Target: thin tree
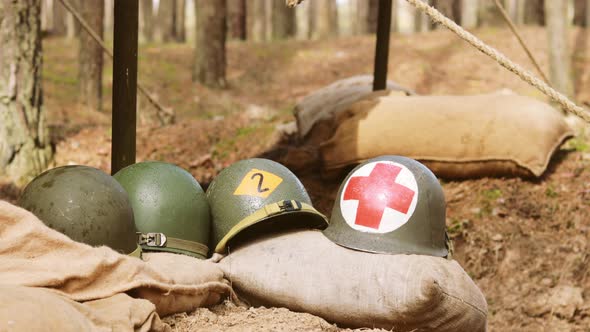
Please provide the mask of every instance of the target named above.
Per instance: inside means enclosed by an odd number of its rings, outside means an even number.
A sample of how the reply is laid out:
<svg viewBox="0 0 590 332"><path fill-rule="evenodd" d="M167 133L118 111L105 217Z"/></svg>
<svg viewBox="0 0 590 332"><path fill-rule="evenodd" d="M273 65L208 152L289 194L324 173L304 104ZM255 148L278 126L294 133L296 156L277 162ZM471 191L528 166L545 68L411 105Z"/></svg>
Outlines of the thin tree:
<svg viewBox="0 0 590 332"><path fill-rule="evenodd" d="M89 109L97 111L102 111L102 81L103 59L103 52L101 48L91 36L86 31L82 29L79 34L79 46L78 59L79 63L78 80L80 103ZM83 18L96 33L102 38L103 34L104 6L104 0L95 0L91 1L80 1L80 11Z"/></svg>
<svg viewBox="0 0 590 332"><path fill-rule="evenodd" d="M295 7L296 14L296 35L297 39L301 39L304 40L309 38L310 34L310 7L311 9L310 1L304 1Z"/></svg>
<svg viewBox="0 0 590 332"><path fill-rule="evenodd" d="M175 0L160 0L159 3L156 17L155 32L155 41L157 42L164 43L171 42L174 36L174 32Z"/></svg>
<svg viewBox="0 0 590 332"><path fill-rule="evenodd" d="M67 12L60 1L54 0L52 4L53 23L52 28L52 34L59 36L63 36L66 35L67 29L66 23L67 21Z"/></svg>
<svg viewBox="0 0 590 332"><path fill-rule="evenodd" d="M104 10L104 34L106 37L106 39L111 39L111 41L113 37L114 21L114 1L116 0L104 0L104 5L105 3Z"/></svg>
<svg viewBox="0 0 590 332"><path fill-rule="evenodd" d="M139 0L139 19L138 24L139 28L138 39L140 43L144 43L153 41L154 14L153 11L153 0Z"/></svg>
<svg viewBox="0 0 590 332"><path fill-rule="evenodd" d="M545 19L544 0L526 0L525 5L524 22L525 24L540 25L545 25Z"/></svg>
<svg viewBox="0 0 590 332"><path fill-rule="evenodd" d="M312 39L323 39L335 36L338 32L338 24L336 4L335 0L317 0L312 2L312 6L314 6L314 15L311 34L312 34Z"/></svg>
<svg viewBox="0 0 590 332"><path fill-rule="evenodd" d="M431 22L428 16L421 11L416 9L415 14L415 22L416 32L425 32L429 31L431 26ZM426 0L427 3L430 4L432 0Z"/></svg>
<svg viewBox="0 0 590 332"><path fill-rule="evenodd" d="M76 19L75 21L75 19L71 13L67 12L66 15L66 33L67 39L73 40L75 38L80 35L79 34L81 29L80 25ZM80 1L83 1L81 0L70 0L70 4L75 8L79 8L80 6ZM58 0L54 0L54 2L61 2Z"/></svg>
<svg viewBox="0 0 590 332"><path fill-rule="evenodd" d="M246 0L231 0L227 2L228 18L228 24L229 34L230 38L242 40L246 40Z"/></svg>
<svg viewBox="0 0 590 332"><path fill-rule="evenodd" d="M283 39L295 36L295 9L287 6L284 2L280 1L273 1L272 19L273 25L272 31L273 39Z"/></svg>
<svg viewBox="0 0 590 332"><path fill-rule="evenodd" d="M433 0L433 6L450 19L454 21L459 24L461 24L461 5L459 0Z"/></svg>
<svg viewBox="0 0 590 332"><path fill-rule="evenodd" d="M353 9L356 14L354 26L355 26L354 33L362 35L363 34L371 34L375 33L377 28L377 24L378 10L379 0L357 0L355 3L356 7L357 8Z"/></svg>
<svg viewBox="0 0 590 332"><path fill-rule="evenodd" d="M186 0L175 0L175 4L174 27L174 39L178 42L185 42L186 40L185 18L186 10Z"/></svg>
<svg viewBox="0 0 590 332"><path fill-rule="evenodd" d="M567 18L568 0L552 0L550 1L545 1L545 10L547 27L549 59L550 61L550 79L554 88L570 97L573 95L573 86L571 66L568 38L568 25Z"/></svg>
<svg viewBox="0 0 590 332"><path fill-rule="evenodd" d="M477 27L478 23L479 0L461 0L461 22L463 27L470 29Z"/></svg>
<svg viewBox="0 0 590 332"><path fill-rule="evenodd" d="M247 16L247 39L256 42L260 42L266 40L266 7L265 0L251 0L247 2L247 8L246 12Z"/></svg>
<svg viewBox="0 0 590 332"><path fill-rule="evenodd" d="M586 26L587 21L586 20L587 5L590 1L588 0L575 0L574 3L574 19L573 23L576 25L582 26Z"/></svg>
<svg viewBox="0 0 590 332"><path fill-rule="evenodd" d="M41 0L41 30L43 33L47 33L52 32L53 28L53 10L52 5L49 0Z"/></svg>
<svg viewBox="0 0 590 332"><path fill-rule="evenodd" d="M226 0L195 0L196 20L196 37L195 58L193 74L193 81L197 81L205 85L216 88L222 88L227 86L225 75L226 69L226 55L225 46L227 26L226 23Z"/></svg>
<svg viewBox="0 0 590 332"><path fill-rule="evenodd" d="M48 163L52 156L52 150L48 136L45 113L42 107L42 86L41 81L42 67L40 7L40 0L20 0L18 1L0 1L0 11L2 15L0 22L0 173L5 174L18 184L23 184L46 168Z"/></svg>

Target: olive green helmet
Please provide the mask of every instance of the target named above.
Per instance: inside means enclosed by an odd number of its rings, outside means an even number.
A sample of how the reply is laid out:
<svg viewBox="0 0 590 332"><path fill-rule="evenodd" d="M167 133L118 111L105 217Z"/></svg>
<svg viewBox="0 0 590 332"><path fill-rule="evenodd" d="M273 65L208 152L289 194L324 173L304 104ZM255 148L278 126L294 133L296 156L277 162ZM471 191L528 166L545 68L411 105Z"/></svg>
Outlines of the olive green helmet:
<svg viewBox="0 0 590 332"><path fill-rule="evenodd" d="M126 192L121 185L109 175L98 169L86 166L63 166L46 171L35 178L26 186L18 202L20 206L34 214L49 227L66 235L75 241L94 246L105 245L119 252L137 257L141 257L141 250L136 241L136 230L134 224L132 208Z"/></svg>
<svg viewBox="0 0 590 332"><path fill-rule="evenodd" d="M209 208L202 187L189 172L175 165L167 163L154 161L149 161L131 165L117 172L114 176L128 193L135 216L135 223L139 233L138 240L144 251L159 251L183 254L198 258L206 258L208 253L208 242L210 230L210 221Z"/></svg>
<svg viewBox="0 0 590 332"><path fill-rule="evenodd" d="M417 254L444 257L448 255L445 221L445 200L442 188L434 174L422 164L412 159L399 156L382 156L363 163L350 172L340 187L331 216L330 226L322 233L335 243L348 248L369 252L392 254Z"/></svg>
<svg viewBox="0 0 590 332"><path fill-rule="evenodd" d="M310 198L299 179L286 167L276 162L265 159L254 158L237 162L222 171L210 185L207 191L207 198L210 204L213 221L212 234L213 241L216 245L215 252L225 254L228 244L242 241L266 232L289 228L325 228L328 223L326 218L312 207Z"/></svg>

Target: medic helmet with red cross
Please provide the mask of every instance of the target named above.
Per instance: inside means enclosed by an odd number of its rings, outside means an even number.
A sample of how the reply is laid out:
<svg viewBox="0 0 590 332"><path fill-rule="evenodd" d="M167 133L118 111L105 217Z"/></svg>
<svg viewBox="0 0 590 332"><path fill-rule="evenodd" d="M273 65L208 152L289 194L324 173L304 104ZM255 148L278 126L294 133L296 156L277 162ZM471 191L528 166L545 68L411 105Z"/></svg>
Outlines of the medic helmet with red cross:
<svg viewBox="0 0 590 332"><path fill-rule="evenodd" d="M350 172L340 187L332 213L329 227L323 231L324 235L337 244L352 249L369 252L391 254L415 254L446 257L448 253L445 223L445 200L442 188L434 174L422 164L412 159L399 156L382 156L367 161L358 166Z"/></svg>

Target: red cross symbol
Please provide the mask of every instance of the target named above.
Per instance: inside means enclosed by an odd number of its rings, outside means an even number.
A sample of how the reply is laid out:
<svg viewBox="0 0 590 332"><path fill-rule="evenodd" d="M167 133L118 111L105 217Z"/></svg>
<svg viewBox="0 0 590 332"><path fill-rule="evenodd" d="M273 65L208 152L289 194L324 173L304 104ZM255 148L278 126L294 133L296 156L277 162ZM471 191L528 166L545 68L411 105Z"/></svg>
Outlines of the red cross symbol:
<svg viewBox="0 0 590 332"><path fill-rule="evenodd" d="M415 192L411 189L399 184L395 181L402 169L398 166L384 163L377 163L368 176L351 177L342 200L359 200L357 212L355 219L355 224L375 229L379 229L381 221L385 208L390 208L406 214L410 208Z"/></svg>

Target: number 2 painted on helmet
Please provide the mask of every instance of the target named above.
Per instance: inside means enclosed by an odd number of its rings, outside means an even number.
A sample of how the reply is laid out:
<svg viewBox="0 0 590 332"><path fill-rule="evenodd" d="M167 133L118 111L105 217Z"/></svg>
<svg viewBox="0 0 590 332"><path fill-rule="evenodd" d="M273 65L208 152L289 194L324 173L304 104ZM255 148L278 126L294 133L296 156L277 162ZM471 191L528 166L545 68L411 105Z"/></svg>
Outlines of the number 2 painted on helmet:
<svg viewBox="0 0 590 332"><path fill-rule="evenodd" d="M275 191L283 179L277 175L267 171L253 168L249 172L245 174L242 180L234 192L234 195L243 195L259 197L265 199Z"/></svg>
<svg viewBox="0 0 590 332"><path fill-rule="evenodd" d="M251 180L255 180L253 179L258 176L259 178L257 189L258 193L262 193L267 191L271 189L267 187L266 188L262 188L262 186L264 179L264 175L260 173L255 173L251 176Z"/></svg>

